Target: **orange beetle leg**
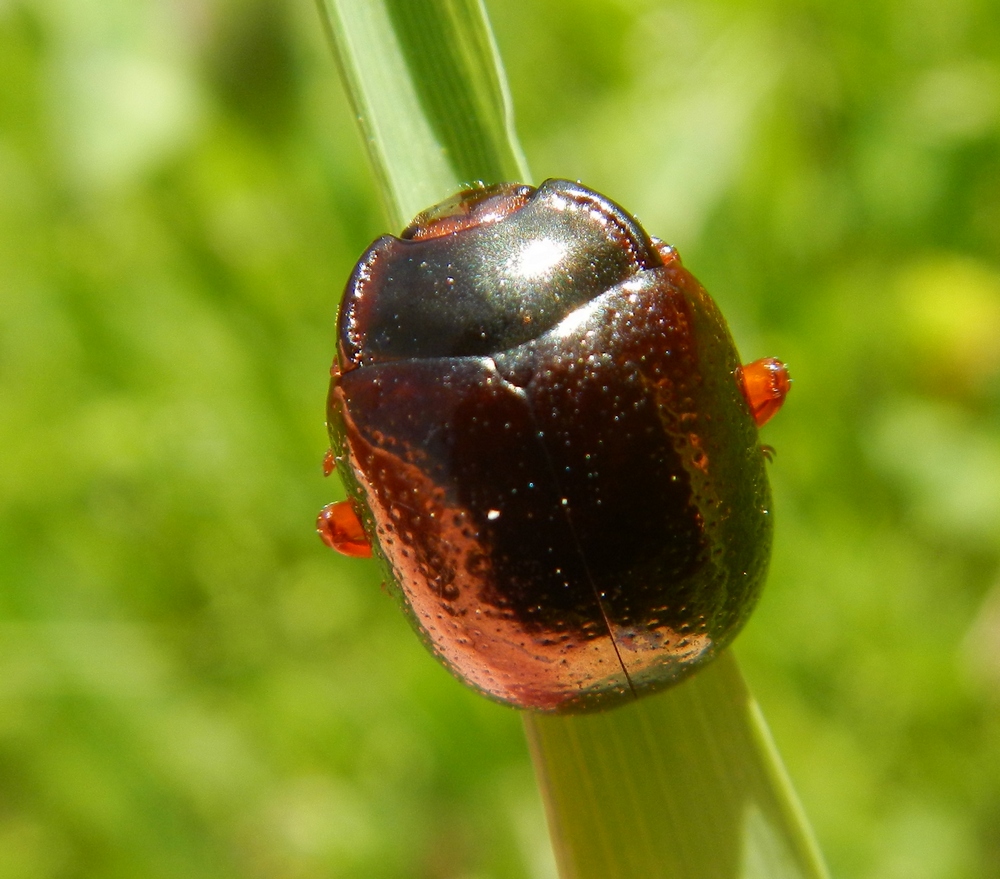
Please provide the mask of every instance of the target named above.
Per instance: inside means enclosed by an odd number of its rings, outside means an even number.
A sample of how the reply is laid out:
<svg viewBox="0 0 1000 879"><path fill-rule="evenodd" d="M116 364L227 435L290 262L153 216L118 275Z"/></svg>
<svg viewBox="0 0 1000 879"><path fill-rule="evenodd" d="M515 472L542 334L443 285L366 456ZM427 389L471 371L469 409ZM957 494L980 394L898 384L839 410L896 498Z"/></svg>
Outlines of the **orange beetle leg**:
<svg viewBox="0 0 1000 879"><path fill-rule="evenodd" d="M324 455L322 466L323 475L328 478L335 469L335 457L332 449L328 449Z"/></svg>
<svg viewBox="0 0 1000 879"><path fill-rule="evenodd" d="M657 238L653 237L651 241L662 261L665 266L675 262L680 263L680 256L676 248Z"/></svg>
<svg viewBox="0 0 1000 879"><path fill-rule="evenodd" d="M372 554L371 546L364 532L361 522L350 501L346 500L326 505L321 511L317 519L317 531L326 545L346 556L358 558L370 558Z"/></svg>
<svg viewBox="0 0 1000 879"><path fill-rule="evenodd" d="M772 358L763 358L738 368L736 372L737 381L758 427L762 426L776 414L781 407L790 389L791 381L786 366L779 360Z"/></svg>

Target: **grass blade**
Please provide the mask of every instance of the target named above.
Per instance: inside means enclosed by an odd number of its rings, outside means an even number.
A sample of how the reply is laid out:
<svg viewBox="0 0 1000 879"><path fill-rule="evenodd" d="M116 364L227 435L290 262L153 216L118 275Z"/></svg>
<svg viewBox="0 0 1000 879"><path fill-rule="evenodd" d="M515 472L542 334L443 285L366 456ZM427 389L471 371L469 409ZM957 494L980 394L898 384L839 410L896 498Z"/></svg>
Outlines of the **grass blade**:
<svg viewBox="0 0 1000 879"><path fill-rule="evenodd" d="M668 876L689 879L824 879L825 868L759 711L746 688L732 655L726 652L715 664L672 690L612 712L580 716L524 715L524 722L546 806L560 870L565 879ZM483 6L478 0L369 0L318 0L393 223L398 229L423 209L473 181L530 180L513 128L510 98Z"/></svg>
<svg viewBox="0 0 1000 879"><path fill-rule="evenodd" d="M392 222L400 228L419 212L473 182L528 181L528 172L514 132L510 98L481 0L437 0L415 3L410 0L318 0Z"/></svg>
<svg viewBox="0 0 1000 879"><path fill-rule="evenodd" d="M684 879L708 877L754 879L819 879L826 875L819 853L760 713L744 683L732 653L727 651L715 663L674 689L612 712L578 716L525 716L529 742L544 795L561 875L567 879L661 876Z"/></svg>

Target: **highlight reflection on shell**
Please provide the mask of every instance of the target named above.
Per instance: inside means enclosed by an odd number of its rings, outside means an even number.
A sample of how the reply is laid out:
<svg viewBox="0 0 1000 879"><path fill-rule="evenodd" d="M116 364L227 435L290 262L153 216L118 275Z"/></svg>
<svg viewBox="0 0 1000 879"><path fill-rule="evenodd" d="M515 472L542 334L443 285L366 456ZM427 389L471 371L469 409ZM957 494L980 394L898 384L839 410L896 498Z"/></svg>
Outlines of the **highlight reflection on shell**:
<svg viewBox="0 0 1000 879"><path fill-rule="evenodd" d="M568 711L610 706L671 684L716 654L744 624L763 584L771 543L770 495L754 419L737 378L740 361L718 308L668 246L652 241L632 217L606 198L577 184L551 179L536 190L516 184L472 190L418 217L401 238L387 236L375 242L353 272L342 303L328 417L336 463L386 573L387 582L429 648L462 680L495 699L535 710Z"/></svg>

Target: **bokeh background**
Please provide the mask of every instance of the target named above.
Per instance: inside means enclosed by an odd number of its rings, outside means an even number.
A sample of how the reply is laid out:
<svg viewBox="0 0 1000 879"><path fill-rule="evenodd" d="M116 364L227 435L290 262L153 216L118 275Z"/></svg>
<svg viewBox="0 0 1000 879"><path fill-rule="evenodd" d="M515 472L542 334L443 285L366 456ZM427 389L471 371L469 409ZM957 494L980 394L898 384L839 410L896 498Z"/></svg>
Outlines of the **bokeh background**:
<svg viewBox="0 0 1000 879"><path fill-rule="evenodd" d="M0 878L141 877L416 877L420 879L551 878L543 818L517 715L465 691L426 655L382 590L373 565L335 558L312 533L316 511L342 491L321 476L324 404L336 304L353 260L386 226L314 7L303 0L0 0ZM785 0L531 0L488 0L534 174L579 178L631 207L651 232L673 242L728 314L745 359L777 354L790 363L797 383L784 411L763 433L773 447L778 538L769 590L736 647L838 879L982 879L1000 874L1000 13L992 0Z"/></svg>

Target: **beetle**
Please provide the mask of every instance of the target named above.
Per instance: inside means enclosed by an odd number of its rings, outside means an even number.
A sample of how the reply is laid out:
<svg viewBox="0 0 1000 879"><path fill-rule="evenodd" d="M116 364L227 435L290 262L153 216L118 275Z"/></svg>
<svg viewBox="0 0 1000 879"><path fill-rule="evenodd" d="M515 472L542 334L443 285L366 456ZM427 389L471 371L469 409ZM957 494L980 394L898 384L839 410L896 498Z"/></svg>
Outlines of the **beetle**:
<svg viewBox="0 0 1000 879"><path fill-rule="evenodd" d="M634 218L611 200L576 182L552 179L538 186L503 184L468 189L416 217L401 235L376 240L355 266L341 304L327 410L331 449L326 467L341 474L349 499L323 509L317 527L328 544L355 556L375 554L387 584L425 644L458 678L495 700L537 711L566 712L610 708L679 681L724 649L747 620L765 579L772 539L771 496L757 428L778 410L790 386L784 364L770 358L743 367L721 312L670 246L648 235Z"/></svg>

